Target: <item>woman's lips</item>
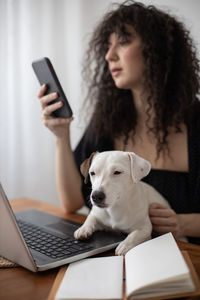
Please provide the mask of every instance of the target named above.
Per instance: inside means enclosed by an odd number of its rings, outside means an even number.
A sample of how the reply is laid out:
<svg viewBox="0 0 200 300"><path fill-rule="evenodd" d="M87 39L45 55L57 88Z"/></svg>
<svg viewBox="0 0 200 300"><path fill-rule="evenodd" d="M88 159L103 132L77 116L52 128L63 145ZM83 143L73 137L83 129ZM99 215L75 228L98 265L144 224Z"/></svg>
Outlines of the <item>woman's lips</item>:
<svg viewBox="0 0 200 300"><path fill-rule="evenodd" d="M113 76L114 77L118 76L122 70L121 68L115 68L111 69L111 72Z"/></svg>

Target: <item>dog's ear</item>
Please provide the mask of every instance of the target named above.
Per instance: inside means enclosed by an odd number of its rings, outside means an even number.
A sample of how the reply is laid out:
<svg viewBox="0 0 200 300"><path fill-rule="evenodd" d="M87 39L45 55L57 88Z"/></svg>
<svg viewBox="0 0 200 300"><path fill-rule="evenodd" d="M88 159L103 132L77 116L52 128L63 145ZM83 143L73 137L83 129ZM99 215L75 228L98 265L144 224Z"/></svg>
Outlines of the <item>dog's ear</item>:
<svg viewBox="0 0 200 300"><path fill-rule="evenodd" d="M133 152L129 152L128 155L130 159L131 169L131 173L134 184L135 183L139 182L143 177L147 176L150 171L151 167L151 163L141 157L137 155Z"/></svg>
<svg viewBox="0 0 200 300"><path fill-rule="evenodd" d="M97 152L93 152L90 156L89 158L84 161L83 162L80 167L81 174L84 176L85 179L84 182L86 185L88 181L88 176L89 170L93 157Z"/></svg>

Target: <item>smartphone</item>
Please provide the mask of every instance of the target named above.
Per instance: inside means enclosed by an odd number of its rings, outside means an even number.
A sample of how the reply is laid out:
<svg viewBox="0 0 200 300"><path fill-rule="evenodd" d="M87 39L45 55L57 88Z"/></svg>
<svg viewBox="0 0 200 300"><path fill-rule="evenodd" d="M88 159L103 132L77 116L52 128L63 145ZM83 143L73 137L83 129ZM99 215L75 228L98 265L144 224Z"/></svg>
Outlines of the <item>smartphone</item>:
<svg viewBox="0 0 200 300"><path fill-rule="evenodd" d="M63 102L63 106L52 113L53 117L67 118L71 117L73 113L71 108L66 97L59 81L52 64L49 58L45 57L40 59L39 59L32 62L32 66L35 73L41 85L45 84L47 85L47 89L45 93L45 95L49 94L53 92L57 92L58 94L58 98L54 100L52 100L49 104L55 103L56 102L61 101Z"/></svg>

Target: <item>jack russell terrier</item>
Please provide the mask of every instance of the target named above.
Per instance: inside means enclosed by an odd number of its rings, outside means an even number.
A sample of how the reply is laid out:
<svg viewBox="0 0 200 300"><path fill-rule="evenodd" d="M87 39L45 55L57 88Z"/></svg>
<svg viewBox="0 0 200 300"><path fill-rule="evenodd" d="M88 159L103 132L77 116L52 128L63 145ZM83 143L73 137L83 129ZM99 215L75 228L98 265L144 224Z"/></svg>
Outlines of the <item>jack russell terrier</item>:
<svg viewBox="0 0 200 300"><path fill-rule="evenodd" d="M85 222L74 234L75 238L80 239L84 239L90 237L92 233L98 230L109 229L121 231L128 234L126 238L117 246L115 253L118 255L123 255L129 250L135 246L151 238L152 226L148 212L150 203L157 202L169 207L168 202L151 186L141 181L140 180L150 172L151 166L149 162L132 152L116 151L107 151L99 153L94 153L86 160L81 164L81 171L87 184L89 174L92 186L90 198L92 204L92 208Z"/></svg>

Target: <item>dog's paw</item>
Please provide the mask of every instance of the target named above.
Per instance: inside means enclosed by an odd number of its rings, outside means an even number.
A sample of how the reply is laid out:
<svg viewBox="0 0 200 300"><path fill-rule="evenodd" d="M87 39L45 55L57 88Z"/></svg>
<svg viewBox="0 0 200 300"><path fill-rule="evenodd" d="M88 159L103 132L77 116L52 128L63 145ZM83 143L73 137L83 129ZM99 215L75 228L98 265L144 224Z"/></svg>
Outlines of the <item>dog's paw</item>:
<svg viewBox="0 0 200 300"><path fill-rule="evenodd" d="M124 255L134 246L132 245L131 245L124 240L124 241L121 242L117 247L115 251L115 254L118 255Z"/></svg>
<svg viewBox="0 0 200 300"><path fill-rule="evenodd" d="M74 237L77 239L85 239L89 238L92 234L94 230L93 229L92 227L84 226L84 225L82 226L74 232Z"/></svg>

